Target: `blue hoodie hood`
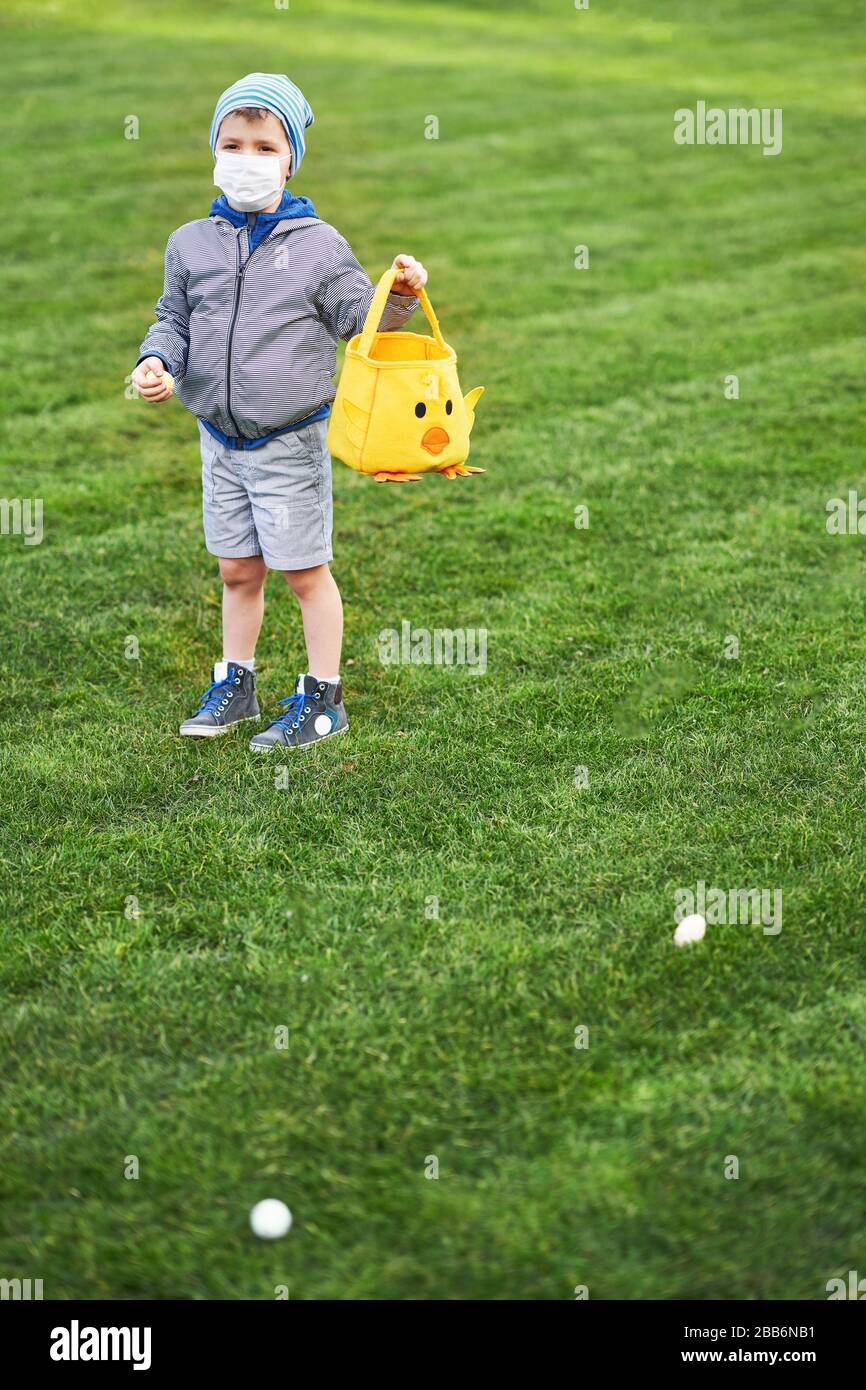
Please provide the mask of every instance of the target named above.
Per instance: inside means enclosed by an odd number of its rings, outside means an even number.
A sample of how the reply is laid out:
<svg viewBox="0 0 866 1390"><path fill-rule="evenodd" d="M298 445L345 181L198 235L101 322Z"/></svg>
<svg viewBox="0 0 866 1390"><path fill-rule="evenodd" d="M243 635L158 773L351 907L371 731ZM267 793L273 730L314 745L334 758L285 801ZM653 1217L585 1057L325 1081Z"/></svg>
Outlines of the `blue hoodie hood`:
<svg viewBox="0 0 866 1390"><path fill-rule="evenodd" d="M227 219L236 227L250 225L249 238L250 253L271 232L277 223L288 218L318 217L315 207L308 197L293 195L287 187L284 192L278 209L271 213L248 213L237 211L230 206L224 193L214 199L211 205L209 216L218 215Z"/></svg>

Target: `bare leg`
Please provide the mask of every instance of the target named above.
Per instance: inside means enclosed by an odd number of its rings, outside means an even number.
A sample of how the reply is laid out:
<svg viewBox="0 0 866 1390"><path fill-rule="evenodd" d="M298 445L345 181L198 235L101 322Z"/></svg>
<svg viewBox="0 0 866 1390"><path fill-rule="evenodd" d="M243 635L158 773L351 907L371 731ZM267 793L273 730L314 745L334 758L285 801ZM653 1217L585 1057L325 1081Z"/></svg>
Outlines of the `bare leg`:
<svg viewBox="0 0 866 1390"><path fill-rule="evenodd" d="M268 569L261 556L248 558L221 558L219 562L223 585L223 656L239 662L253 659L264 612L264 583Z"/></svg>
<svg viewBox="0 0 866 1390"><path fill-rule="evenodd" d="M327 564L310 568L284 572L287 581L298 599L303 621L309 673L321 678L339 674L342 642L343 618L342 603L339 590Z"/></svg>

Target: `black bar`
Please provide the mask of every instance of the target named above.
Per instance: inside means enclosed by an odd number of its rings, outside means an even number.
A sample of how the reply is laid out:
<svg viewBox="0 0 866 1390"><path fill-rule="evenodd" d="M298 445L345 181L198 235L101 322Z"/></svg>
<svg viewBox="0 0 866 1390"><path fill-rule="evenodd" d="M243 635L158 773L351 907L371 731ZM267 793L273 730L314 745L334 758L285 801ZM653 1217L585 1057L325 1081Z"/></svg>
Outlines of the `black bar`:
<svg viewBox="0 0 866 1390"><path fill-rule="evenodd" d="M344 1365L355 1373L369 1370L422 1371L426 1382L439 1366L444 1374L482 1362L486 1373L500 1362L513 1371L529 1355L539 1371L564 1357L573 1370L663 1372L675 1367L702 1373L703 1368L783 1370L800 1365L823 1376L851 1365L862 1345L864 1320L858 1308L842 1305L862 1301L861 1295L824 1301L775 1302L641 1302L619 1301L440 1303L435 1308L414 1303L324 1303L284 1300L269 1302L2 1302L0 1308L5 1360L54 1377L130 1374L136 1378L188 1371L251 1375L271 1371L287 1376L332 1375ZM52 1349L72 1356L77 1351L80 1359L52 1359ZM102 1360L82 1359L93 1347L106 1357ZM128 1354L125 1361L108 1359L115 1349ZM115 1336L100 1329L119 1329Z"/></svg>

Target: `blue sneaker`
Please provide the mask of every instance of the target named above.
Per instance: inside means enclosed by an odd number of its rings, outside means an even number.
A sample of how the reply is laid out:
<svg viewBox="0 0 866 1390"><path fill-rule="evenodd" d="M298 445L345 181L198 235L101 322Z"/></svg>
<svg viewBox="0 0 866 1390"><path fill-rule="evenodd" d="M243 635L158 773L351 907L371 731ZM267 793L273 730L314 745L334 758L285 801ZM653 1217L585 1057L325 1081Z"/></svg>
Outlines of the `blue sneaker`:
<svg viewBox="0 0 866 1390"><path fill-rule="evenodd" d="M255 673L242 666L220 660L212 669L212 682L202 696L196 713L180 725L180 735L196 737L212 737L226 733L235 725L246 720L261 717L256 694Z"/></svg>
<svg viewBox="0 0 866 1390"><path fill-rule="evenodd" d="M253 752L269 752L277 748L307 748L333 735L345 732L348 728L348 720L342 698L342 682L332 683L320 682L310 675L301 675L298 679L295 694L278 701L284 712L265 730L252 738L249 747Z"/></svg>

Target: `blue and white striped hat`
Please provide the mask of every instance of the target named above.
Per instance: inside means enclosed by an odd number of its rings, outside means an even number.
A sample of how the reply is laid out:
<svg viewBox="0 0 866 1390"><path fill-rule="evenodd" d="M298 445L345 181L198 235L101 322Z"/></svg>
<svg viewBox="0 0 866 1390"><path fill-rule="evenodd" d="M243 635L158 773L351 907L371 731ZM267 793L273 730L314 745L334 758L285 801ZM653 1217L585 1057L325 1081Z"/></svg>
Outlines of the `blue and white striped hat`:
<svg viewBox="0 0 866 1390"><path fill-rule="evenodd" d="M304 129L314 123L314 115L310 106L300 89L284 75L255 72L242 78L224 91L217 101L210 129L210 147L214 151L221 121L231 112L243 107L262 107L274 113L282 122L293 150L292 174L296 173L302 161L305 149Z"/></svg>

